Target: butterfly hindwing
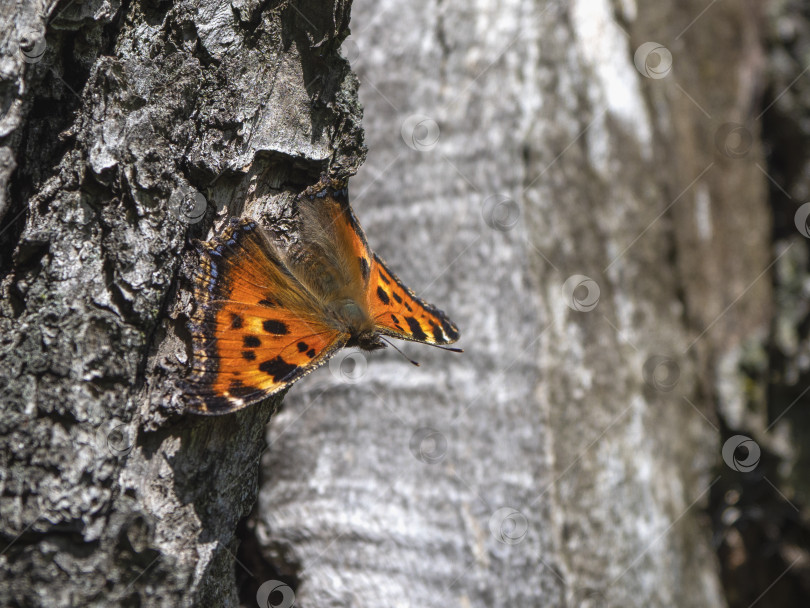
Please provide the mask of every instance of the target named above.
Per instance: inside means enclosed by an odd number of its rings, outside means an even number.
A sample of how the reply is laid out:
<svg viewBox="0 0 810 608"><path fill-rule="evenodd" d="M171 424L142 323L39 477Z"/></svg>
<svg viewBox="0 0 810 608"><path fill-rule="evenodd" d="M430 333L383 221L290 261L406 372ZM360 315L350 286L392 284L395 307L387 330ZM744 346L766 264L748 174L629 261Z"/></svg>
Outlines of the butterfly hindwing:
<svg viewBox="0 0 810 608"><path fill-rule="evenodd" d="M318 186L308 189L298 197L298 204L302 245L301 265L296 267L302 280L322 299L332 299L345 296L360 297L364 292L370 276L372 257L363 232L349 204L347 186L343 183L331 180L325 185L322 181Z"/></svg>
<svg viewBox="0 0 810 608"><path fill-rule="evenodd" d="M381 333L394 337L428 344L441 345L456 342L460 336L459 331L443 311L424 302L418 298L388 269L383 261L375 254L372 262L367 297L371 314L377 330Z"/></svg>
<svg viewBox="0 0 810 608"><path fill-rule="evenodd" d="M190 325L195 343L194 364L187 388L187 404L196 411L205 414L228 413L261 400L285 388L323 363L346 342L347 337L322 321L317 303L288 270L275 248L254 222L244 220L233 223L218 239L202 246L202 264L197 276L197 308Z"/></svg>

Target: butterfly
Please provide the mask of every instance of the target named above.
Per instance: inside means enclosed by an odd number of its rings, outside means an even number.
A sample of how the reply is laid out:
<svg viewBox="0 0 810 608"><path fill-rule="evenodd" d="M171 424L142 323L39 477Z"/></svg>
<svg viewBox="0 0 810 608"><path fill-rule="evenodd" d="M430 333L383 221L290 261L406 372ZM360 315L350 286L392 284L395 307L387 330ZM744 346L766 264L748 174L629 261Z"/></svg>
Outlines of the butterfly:
<svg viewBox="0 0 810 608"><path fill-rule="evenodd" d="M388 336L442 347L459 340L459 330L442 311L417 298L370 248L350 206L347 183L322 177L321 181L296 197L300 240L283 249L252 219L233 219L218 239L197 244L201 262L194 275L195 310L189 322L193 345L193 364L184 389L186 405L192 412L213 415L231 413L278 393L323 364L341 348L353 346L370 351L385 347Z"/></svg>

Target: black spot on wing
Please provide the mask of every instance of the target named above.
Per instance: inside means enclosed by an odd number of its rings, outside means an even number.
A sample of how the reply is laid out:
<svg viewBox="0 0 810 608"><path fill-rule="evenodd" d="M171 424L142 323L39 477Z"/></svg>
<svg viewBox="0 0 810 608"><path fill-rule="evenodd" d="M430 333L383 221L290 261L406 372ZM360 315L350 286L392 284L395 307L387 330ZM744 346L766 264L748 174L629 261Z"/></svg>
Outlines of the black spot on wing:
<svg viewBox="0 0 810 608"><path fill-rule="evenodd" d="M390 284L390 280L380 271L378 273L382 281L387 284Z"/></svg>
<svg viewBox="0 0 810 608"><path fill-rule="evenodd" d="M311 360L316 355L316 351L314 349L310 349L306 354Z"/></svg>
<svg viewBox="0 0 810 608"><path fill-rule="evenodd" d="M279 302L274 299L270 297L268 297L259 301L258 304L267 307L272 308L276 308L280 306Z"/></svg>
<svg viewBox="0 0 810 608"><path fill-rule="evenodd" d="M387 293L385 291L381 286L377 286L377 295L381 302L386 305L389 304L390 300Z"/></svg>
<svg viewBox="0 0 810 608"><path fill-rule="evenodd" d="M395 301L401 304L403 300L402 300L401 296L394 291L392 291L392 295Z"/></svg>
<svg viewBox="0 0 810 608"><path fill-rule="evenodd" d="M288 333L288 329L286 324L280 321L271 319L263 321L263 327L266 332L278 335L284 335Z"/></svg>
<svg viewBox="0 0 810 608"><path fill-rule="evenodd" d="M242 351L241 355L244 359L248 361L252 361L256 359L256 355L255 351L251 350L246 350Z"/></svg>
<svg viewBox="0 0 810 608"><path fill-rule="evenodd" d="M241 398L249 396L256 392L255 388L243 385L243 383L239 380L235 380L230 383L228 390L231 396Z"/></svg>
<svg viewBox="0 0 810 608"><path fill-rule="evenodd" d="M406 301L405 300L404 305L408 312L413 312L413 310L408 301Z"/></svg>
<svg viewBox="0 0 810 608"><path fill-rule="evenodd" d="M261 340L257 336L251 335L247 335L243 337L243 343L246 348L256 348L261 346Z"/></svg>
<svg viewBox="0 0 810 608"><path fill-rule="evenodd" d="M268 360L263 362L259 365L259 369L272 377L274 382L281 382L292 375L298 368L298 366L288 363L278 356L273 359Z"/></svg>
<svg viewBox="0 0 810 608"><path fill-rule="evenodd" d="M424 341L427 337L421 326L417 320L413 317L405 317L405 320L409 327L412 335L415 339Z"/></svg>
<svg viewBox="0 0 810 608"><path fill-rule="evenodd" d="M391 318L392 320L395 324L399 324L399 319L395 316L397 315L391 314Z"/></svg>
<svg viewBox="0 0 810 608"><path fill-rule="evenodd" d="M370 267L368 261L362 256L358 257L360 265L361 274L364 281L368 280L370 273Z"/></svg>
<svg viewBox="0 0 810 608"><path fill-rule="evenodd" d="M242 328L243 324L243 320L241 316L237 314L231 313L232 322L231 323L231 329L238 329Z"/></svg>
<svg viewBox="0 0 810 608"><path fill-rule="evenodd" d="M308 345L304 342L298 342L297 345L298 351L301 352L308 350Z"/></svg>

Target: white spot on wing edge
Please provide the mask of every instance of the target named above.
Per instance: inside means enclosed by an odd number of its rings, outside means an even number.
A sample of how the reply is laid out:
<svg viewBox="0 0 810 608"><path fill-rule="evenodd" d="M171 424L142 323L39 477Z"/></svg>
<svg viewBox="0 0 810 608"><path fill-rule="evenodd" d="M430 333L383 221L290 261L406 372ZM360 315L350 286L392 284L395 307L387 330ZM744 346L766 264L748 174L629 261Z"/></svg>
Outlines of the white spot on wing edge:
<svg viewBox="0 0 810 608"><path fill-rule="evenodd" d="M242 398L232 397L229 391L224 391L223 396L228 399L231 403L238 407L243 407L245 402Z"/></svg>

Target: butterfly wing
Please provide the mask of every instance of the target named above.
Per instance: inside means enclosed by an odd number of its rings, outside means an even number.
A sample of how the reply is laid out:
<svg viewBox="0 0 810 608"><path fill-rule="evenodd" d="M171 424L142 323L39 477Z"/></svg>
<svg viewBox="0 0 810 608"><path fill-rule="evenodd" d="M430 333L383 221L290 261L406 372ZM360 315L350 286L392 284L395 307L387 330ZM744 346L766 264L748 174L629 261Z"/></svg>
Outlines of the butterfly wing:
<svg viewBox="0 0 810 608"><path fill-rule="evenodd" d="M347 186L342 182L326 179L305 191L298 197L297 207L300 220L301 244L297 255L293 256L293 271L322 301L346 298L362 299L369 280L372 258L365 236L349 204Z"/></svg>
<svg viewBox="0 0 810 608"><path fill-rule="evenodd" d="M299 213L302 219L302 237L310 251L317 251L318 255L310 256L321 263L326 259L331 271L303 272L298 274L317 293L322 293L323 300L348 298L365 304L378 332L394 337L430 344L451 344L460 337L456 327L442 311L420 300L390 271L379 257L371 253L364 234L351 209L345 184L328 180L304 192L299 199ZM313 281L305 277L314 275L327 280ZM336 284L343 288L335 289Z"/></svg>
<svg viewBox="0 0 810 608"><path fill-rule="evenodd" d="M376 330L380 333L394 337L428 344L441 345L456 342L460 336L459 331L443 311L420 300L390 271L382 260L375 253L371 266L367 299Z"/></svg>
<svg viewBox="0 0 810 608"><path fill-rule="evenodd" d="M349 337L323 322L318 302L290 272L274 246L254 221L242 220L233 222L217 240L201 245L202 263L195 279L196 310L190 324L194 347L194 360L191 374L186 384L186 402L191 409L201 414L222 414L238 410L284 389L320 365L345 343Z"/></svg>

